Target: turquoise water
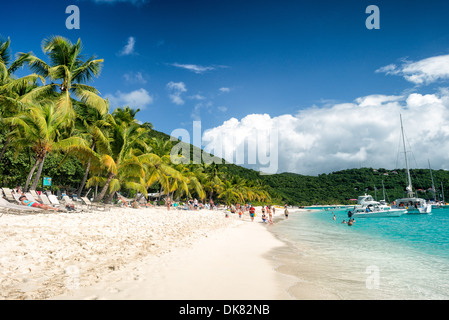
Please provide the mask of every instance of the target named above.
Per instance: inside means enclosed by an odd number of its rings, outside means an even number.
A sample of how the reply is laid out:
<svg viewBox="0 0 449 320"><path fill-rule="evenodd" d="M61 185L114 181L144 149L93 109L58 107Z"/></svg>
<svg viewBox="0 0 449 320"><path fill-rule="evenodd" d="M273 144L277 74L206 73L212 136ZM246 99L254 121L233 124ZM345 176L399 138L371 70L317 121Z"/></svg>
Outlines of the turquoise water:
<svg viewBox="0 0 449 320"><path fill-rule="evenodd" d="M293 275L301 282L306 283L328 293L334 297L342 299L449 299L449 209L436 209L429 215L404 215L400 217L382 218L358 218L352 227L341 223L344 218L347 222L347 215L345 210L299 212L290 214L289 220L283 220L270 227L271 231L287 243L288 247L275 253L275 259L281 263L280 272ZM335 213L336 220L331 219Z"/></svg>

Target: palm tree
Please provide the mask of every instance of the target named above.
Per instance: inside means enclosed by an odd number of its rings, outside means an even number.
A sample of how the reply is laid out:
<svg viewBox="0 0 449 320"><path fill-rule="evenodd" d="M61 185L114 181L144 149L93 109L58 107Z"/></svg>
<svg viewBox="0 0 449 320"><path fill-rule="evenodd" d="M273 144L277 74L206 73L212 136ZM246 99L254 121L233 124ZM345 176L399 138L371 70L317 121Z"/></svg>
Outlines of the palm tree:
<svg viewBox="0 0 449 320"><path fill-rule="evenodd" d="M225 202L227 205L231 205L233 203L239 202L243 202L244 200L243 194L240 190L239 186L238 186L234 184L229 180L225 180L222 185L222 190L220 194L218 196L219 200L224 198Z"/></svg>
<svg viewBox="0 0 449 320"><path fill-rule="evenodd" d="M183 171L183 175L185 179L186 177L186 181L190 195L189 194L190 197L192 193L196 193L201 200L204 200L206 197L206 193L202 184L201 181L204 181L205 177L203 170L200 166L195 165L191 165L189 166L184 166ZM182 164L179 165L183 166Z"/></svg>
<svg viewBox="0 0 449 320"><path fill-rule="evenodd" d="M220 193L224 178L224 167L219 165L215 163L210 164L202 164L203 168L204 176L204 180L202 181L204 190L209 193L209 203L213 200L214 193Z"/></svg>
<svg viewBox="0 0 449 320"><path fill-rule="evenodd" d="M106 175L106 180L103 179L101 175L91 177L87 183L87 187L100 182L104 183L103 188L94 200L97 202L102 200L108 191L111 194L119 190L123 186L146 194L145 180L146 166L153 161L159 161L159 157L150 153L150 147L147 143L148 139L148 129L132 121L130 125L125 122L118 123L114 121L109 130L109 139L107 140L108 146L104 150L102 154L97 154L101 167Z"/></svg>
<svg viewBox="0 0 449 320"><path fill-rule="evenodd" d="M107 105L104 99L99 96L98 90L91 86L84 84L100 74L102 66L103 59L97 59L94 55L84 61L82 54L83 48L80 38L75 45L63 37L57 36L42 40L42 48L44 53L48 55L50 62L49 64L31 54L19 53L19 59L28 62L29 68L37 74L49 79L53 82L43 86L31 93L25 95L25 102L32 102L43 95L46 96L50 92L59 90L56 101L57 109L69 119L74 119L73 98L71 94L90 107L94 108L103 114L107 111ZM60 83L53 83L55 81Z"/></svg>
<svg viewBox="0 0 449 320"><path fill-rule="evenodd" d="M181 165L175 165L171 162L170 153L172 146L171 141L153 137L149 142L152 154L157 155L158 158L154 158L153 161L148 161L146 164L146 173L145 182L146 188L152 187L155 183L159 184L159 202L162 192L167 195L173 194L177 190L183 190L186 194L188 191L187 181L180 171L182 167Z"/></svg>
<svg viewBox="0 0 449 320"><path fill-rule="evenodd" d="M88 141L92 151L99 150L100 153L108 152L109 143L108 140L107 131L114 121L111 114L107 113L102 114L95 109L90 108L83 103L76 103L75 106L76 115L74 135L79 136ZM99 162L97 157L92 157L91 154L85 154L77 152L70 152L75 156L83 163L85 164L85 172L82 180L78 188L77 196L80 197L86 183L93 161Z"/></svg>
<svg viewBox="0 0 449 320"><path fill-rule="evenodd" d="M31 74L18 79L14 77L14 72L24 64L26 57L31 54L25 54L21 57L12 61L10 50L10 40L9 38L5 41L0 38L0 132L2 132L6 139L0 152L0 162L11 140L11 134L14 128L5 124L1 119L13 116L26 109L27 105L22 100L23 96L31 92L37 88L37 80L40 79L45 84L44 78L36 74Z"/></svg>
<svg viewBox="0 0 449 320"><path fill-rule="evenodd" d="M84 140L78 137L73 137L63 138L61 129L64 125L64 117L59 111L58 113L55 106L52 102L47 102L41 106L33 106L18 115L3 119L6 124L13 125L17 127L14 131L14 138L11 143L16 147L16 153L26 148L30 149L35 157L35 162L28 175L24 190L27 191L33 174L38 166L38 170L32 184L31 189L36 189L43 167L44 161L48 154L54 151L63 151L69 148L76 149L80 152L90 152L89 147L85 145Z"/></svg>

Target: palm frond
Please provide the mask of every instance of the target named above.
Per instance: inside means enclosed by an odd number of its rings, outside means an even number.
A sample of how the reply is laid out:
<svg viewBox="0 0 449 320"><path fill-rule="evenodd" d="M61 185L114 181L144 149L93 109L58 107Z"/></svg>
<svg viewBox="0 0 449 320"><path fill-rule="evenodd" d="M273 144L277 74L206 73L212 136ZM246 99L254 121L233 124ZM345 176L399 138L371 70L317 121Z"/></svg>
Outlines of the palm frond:
<svg viewBox="0 0 449 320"><path fill-rule="evenodd" d="M34 89L27 93L23 95L19 98L19 101L23 103L27 103L31 104L39 101L42 97L49 97L54 90L54 87L58 85L54 84L48 84L43 86L42 86L34 88Z"/></svg>
<svg viewBox="0 0 449 320"><path fill-rule="evenodd" d="M72 81L78 83L84 83L90 81L94 76L98 76L100 74L102 67L103 59L95 59L95 57L91 57L74 71L72 77Z"/></svg>
<svg viewBox="0 0 449 320"><path fill-rule="evenodd" d="M48 77L48 71L50 68L48 64L42 60L30 53L18 53L17 56L17 60L21 61L23 63L28 62L28 65L30 69L33 73L36 73L44 77Z"/></svg>
<svg viewBox="0 0 449 320"><path fill-rule="evenodd" d="M108 108L107 102L97 94L97 90L89 86L76 84L73 84L73 88L76 96L80 98L82 102L91 107L97 110L100 114L104 114L107 112Z"/></svg>
<svg viewBox="0 0 449 320"><path fill-rule="evenodd" d="M88 188L92 186L98 185L100 186L104 186L106 184L107 178L98 176L92 176L86 183L86 187Z"/></svg>
<svg viewBox="0 0 449 320"><path fill-rule="evenodd" d="M69 91L66 91L61 93L61 94L57 100L56 104L57 108L57 112L69 119L74 119L75 115L75 113L73 107L72 102Z"/></svg>
<svg viewBox="0 0 449 320"><path fill-rule="evenodd" d="M11 64L8 69L9 74L12 74L20 68L23 67L24 64L28 62L27 58L33 54L30 51L29 53L25 53L21 55L17 55L17 57Z"/></svg>
<svg viewBox="0 0 449 320"><path fill-rule="evenodd" d="M5 84L0 87L1 90L11 91L14 92L18 92L23 91L24 88L29 87L35 85L38 79L40 79L45 86L45 78L37 74L32 74L16 79L11 79Z"/></svg>
<svg viewBox="0 0 449 320"><path fill-rule="evenodd" d="M115 192L120 190L121 186L119 179L115 178L113 178L110 182L108 190L109 193Z"/></svg>
<svg viewBox="0 0 449 320"><path fill-rule="evenodd" d="M10 62L11 57L10 50L10 40L9 37L6 41L0 40L0 64L8 65Z"/></svg>
<svg viewBox="0 0 449 320"><path fill-rule="evenodd" d="M103 165L108 171L108 172L112 172L113 174L117 175L117 166L113 158L109 155L102 155L100 160Z"/></svg>

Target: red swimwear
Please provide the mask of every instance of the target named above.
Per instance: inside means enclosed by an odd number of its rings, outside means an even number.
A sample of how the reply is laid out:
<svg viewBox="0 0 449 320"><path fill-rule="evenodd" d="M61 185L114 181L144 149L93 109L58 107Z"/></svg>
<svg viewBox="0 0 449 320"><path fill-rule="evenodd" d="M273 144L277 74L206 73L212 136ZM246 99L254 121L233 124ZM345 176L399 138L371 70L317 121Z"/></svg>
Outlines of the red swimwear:
<svg viewBox="0 0 449 320"><path fill-rule="evenodd" d="M41 203L40 205L39 203L28 200L24 200L24 201L27 206L34 207L41 207Z"/></svg>

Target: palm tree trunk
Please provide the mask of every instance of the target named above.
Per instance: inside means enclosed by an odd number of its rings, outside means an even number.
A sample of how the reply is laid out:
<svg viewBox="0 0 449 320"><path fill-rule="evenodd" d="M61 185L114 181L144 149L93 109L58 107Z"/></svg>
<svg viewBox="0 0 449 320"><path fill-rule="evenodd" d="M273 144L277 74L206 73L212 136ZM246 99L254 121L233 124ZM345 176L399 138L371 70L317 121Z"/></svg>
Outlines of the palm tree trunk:
<svg viewBox="0 0 449 320"><path fill-rule="evenodd" d="M91 164L91 159L89 159L87 165L85 173L83 179L77 192L77 197L80 198L81 194L87 180L87 179L89 172Z"/></svg>
<svg viewBox="0 0 449 320"><path fill-rule="evenodd" d="M104 202L105 204L109 204L112 200L114 195L115 195L116 191L115 191L111 193L110 194L106 199Z"/></svg>
<svg viewBox="0 0 449 320"><path fill-rule="evenodd" d="M162 190L162 186L161 184L160 191L158 196L158 200L157 203L159 207L160 203L160 202Z"/></svg>
<svg viewBox="0 0 449 320"><path fill-rule="evenodd" d="M40 161L41 160L37 159L34 164L28 175L25 186L23 190L26 192L28 191L28 187L31 181L31 179L35 170L37 166L40 162Z"/></svg>
<svg viewBox="0 0 449 320"><path fill-rule="evenodd" d="M77 197L80 198L81 194L87 180L88 175L90 170L91 163L91 159L89 158L86 169L83 179L81 183L77 192ZM93 152L95 148L95 140L92 144L92 146L91 148Z"/></svg>
<svg viewBox="0 0 449 320"><path fill-rule="evenodd" d="M36 190L36 188L40 178L42 172L44 161L46 157L46 154L41 161L39 165L39 167L35 177L33 183L31 187L31 190Z"/></svg>
<svg viewBox="0 0 449 320"><path fill-rule="evenodd" d="M98 195L94 200L94 202L99 202L103 199L106 194L106 192L108 188L110 183L114 176L113 172L109 173L108 178L105 185L102 189L100 193Z"/></svg>

